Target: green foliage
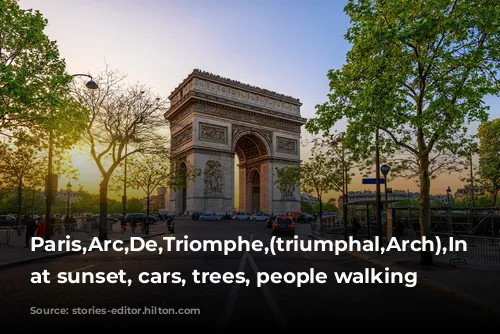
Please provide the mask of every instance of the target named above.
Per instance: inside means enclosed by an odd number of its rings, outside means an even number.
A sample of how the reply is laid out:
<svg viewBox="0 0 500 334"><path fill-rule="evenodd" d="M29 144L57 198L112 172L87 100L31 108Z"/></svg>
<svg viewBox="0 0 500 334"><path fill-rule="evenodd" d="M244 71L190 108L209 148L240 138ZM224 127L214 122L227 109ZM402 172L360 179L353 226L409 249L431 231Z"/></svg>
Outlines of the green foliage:
<svg viewBox="0 0 500 334"><path fill-rule="evenodd" d="M339 209L333 205L328 203L323 203L322 208L323 212L339 212ZM314 211L315 212L319 212L320 208L319 203L315 205L313 209Z"/></svg>
<svg viewBox="0 0 500 334"><path fill-rule="evenodd" d="M385 136L381 142L384 151L397 154L405 160L412 160L417 167L421 192L420 211L420 220L422 235L430 235L429 191L432 174L438 172L440 166L447 167L446 161L433 165L432 160L442 152L456 152L459 147L468 122L487 119L488 107L483 104L483 97L488 94L497 95L500 90L500 82L496 77L499 69L500 49L500 8L496 1L484 0L475 1L423 0L406 1L396 0L377 1L371 0L350 0L344 9L352 21L345 38L353 45L347 56L346 63L341 69L329 71L330 91L328 102L317 107L317 116L305 125L311 133L329 132L337 122L344 119L349 122L344 143L358 151L369 151L375 133L380 130ZM432 264L432 258L429 253L422 252L422 264Z"/></svg>
<svg viewBox="0 0 500 334"><path fill-rule="evenodd" d="M310 203L303 201L301 201L301 212L308 213L313 213L313 207Z"/></svg>
<svg viewBox="0 0 500 334"><path fill-rule="evenodd" d="M71 76L65 74L66 66L58 51L56 42L50 40L44 32L47 22L39 11L22 10L16 1L10 0L1 0L0 5L0 105L0 131L5 134L18 127L30 127L44 119L48 112L54 108L63 105L61 97L66 95L67 85L71 80Z"/></svg>
<svg viewBox="0 0 500 334"><path fill-rule="evenodd" d="M478 134L480 140L479 155L479 174L483 185L491 194L491 205L496 205L497 199L497 195L500 190L500 118L497 118L480 126Z"/></svg>

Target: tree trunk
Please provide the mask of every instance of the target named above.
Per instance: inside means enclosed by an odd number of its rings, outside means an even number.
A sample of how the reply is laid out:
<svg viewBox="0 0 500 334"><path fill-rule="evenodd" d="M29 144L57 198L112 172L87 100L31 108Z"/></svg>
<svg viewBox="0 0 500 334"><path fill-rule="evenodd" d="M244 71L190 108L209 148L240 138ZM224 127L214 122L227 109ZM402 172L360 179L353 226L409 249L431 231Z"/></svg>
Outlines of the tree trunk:
<svg viewBox="0 0 500 334"><path fill-rule="evenodd" d="M431 184L429 173L429 154L423 154L420 158L420 167L419 171L420 187L419 210L419 218L421 234L422 238L430 239L431 235L430 212L430 182ZM433 266L433 259L432 252L428 251L421 251L421 264L425 266Z"/></svg>
<svg viewBox="0 0 500 334"><path fill-rule="evenodd" d="M17 215L16 219L17 231L18 236L22 235L21 234L21 230L20 227L21 223L22 205L22 190L23 184L21 179L18 184L17 191Z"/></svg>
<svg viewBox="0 0 500 334"><path fill-rule="evenodd" d="M99 240L103 241L108 239L107 213L108 209L107 207L108 201L107 195L108 189L109 177L104 177L100 184L100 202L99 200L100 206L100 213L99 236Z"/></svg>
<svg viewBox="0 0 500 334"><path fill-rule="evenodd" d="M150 195L148 192L147 197L147 202L146 213L147 221L149 221L150 211Z"/></svg>
<svg viewBox="0 0 500 334"><path fill-rule="evenodd" d="M321 196L318 195L319 203L319 213L320 229L320 233L322 236L323 232L323 222L322 217L323 219L323 205Z"/></svg>
<svg viewBox="0 0 500 334"><path fill-rule="evenodd" d="M494 188L496 189L492 192L491 197L491 205L492 207L496 207L497 195L497 194L499 190L500 189Z"/></svg>

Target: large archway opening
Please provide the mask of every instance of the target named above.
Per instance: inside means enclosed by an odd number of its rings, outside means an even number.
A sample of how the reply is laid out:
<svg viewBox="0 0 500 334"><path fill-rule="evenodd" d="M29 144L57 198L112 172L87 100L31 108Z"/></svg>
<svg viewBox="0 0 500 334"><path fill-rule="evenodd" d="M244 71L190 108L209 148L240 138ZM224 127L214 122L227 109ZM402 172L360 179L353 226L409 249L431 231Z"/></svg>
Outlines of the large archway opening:
<svg viewBox="0 0 500 334"><path fill-rule="evenodd" d="M235 169L235 202L234 206L236 211L252 214L264 211L265 207L267 187L264 185L265 181L263 166L265 163L265 158L269 153L269 149L264 139L256 133L250 132L246 132L234 140L234 148L237 158Z"/></svg>

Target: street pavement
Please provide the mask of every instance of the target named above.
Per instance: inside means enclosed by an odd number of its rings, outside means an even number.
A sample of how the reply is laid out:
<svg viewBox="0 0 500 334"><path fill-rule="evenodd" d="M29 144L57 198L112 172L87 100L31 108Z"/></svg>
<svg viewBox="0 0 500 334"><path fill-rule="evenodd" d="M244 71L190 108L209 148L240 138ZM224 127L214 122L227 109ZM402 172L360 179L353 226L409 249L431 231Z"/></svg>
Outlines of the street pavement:
<svg viewBox="0 0 500 334"><path fill-rule="evenodd" d="M102 323L117 329L120 325L141 326L155 323L207 329L216 328L241 329L319 329L339 321L335 317L355 317L344 325L359 326L373 323L362 319L386 318L387 324L406 318L411 318L407 324L416 323L420 319L428 317L444 324L449 317L464 319L482 317L481 324L485 324L490 318L482 309L420 286L410 288L396 284L338 284L331 277L334 271L349 272L364 271L370 264L347 254L336 255L321 252L281 253L275 256L252 252L236 252L226 255L218 253L184 252L165 252L161 254L143 251L126 255L110 251L68 256L0 270L0 324L21 327L36 324L53 325L70 324L76 328ZM254 278L256 272L309 272L311 268L330 275L327 284L311 284L298 288L291 284L269 284L259 288L252 282L249 286L233 284L193 284L191 277L192 270L222 273L244 271L249 278ZM261 240L266 244L271 240L271 230L266 228L264 222L236 221L198 222L187 220L177 220L175 237L182 238L186 235L191 239L208 239L235 240L239 235L246 239ZM116 272L122 269L127 272L127 277L135 278L142 272L181 272L187 280L185 287L178 284L141 284L136 280L129 286L122 284L58 284L54 278L57 272L67 271ZM134 308L155 307L200 314L182 315L176 314L124 315L108 314L114 309L123 309L123 307ZM52 316L30 315L32 308L51 310L65 308L71 313L80 309L107 309L108 315L66 315ZM51 272L51 284L31 284L30 279L32 272L40 272L45 269ZM299 238L308 238L309 226L298 225ZM151 239L164 244L161 236Z"/></svg>

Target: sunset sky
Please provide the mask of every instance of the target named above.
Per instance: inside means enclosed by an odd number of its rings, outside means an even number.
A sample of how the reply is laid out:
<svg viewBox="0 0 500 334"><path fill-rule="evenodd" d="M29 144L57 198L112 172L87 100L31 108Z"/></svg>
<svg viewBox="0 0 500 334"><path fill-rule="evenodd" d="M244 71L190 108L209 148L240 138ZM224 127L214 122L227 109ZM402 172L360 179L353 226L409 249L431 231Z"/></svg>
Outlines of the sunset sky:
<svg viewBox="0 0 500 334"><path fill-rule="evenodd" d="M309 118L314 116L316 104L325 102L328 91L327 70L342 67L349 45L343 38L350 21L343 11L346 1L242 0L47 0L20 0L20 7L38 9L49 21L47 32L50 38L58 42L60 52L66 60L69 73L96 73L106 63L126 74L131 82L139 82L149 86L160 95L167 96L193 69L197 68L236 80L299 98L303 104L302 117ZM79 181L72 181L73 185L82 184L89 192L97 192L101 176L84 147L81 153L73 153L74 166L80 171ZM444 193L448 185L454 190L462 186L456 175L439 177L432 184L431 193ZM413 181L397 179L391 183L392 189L419 190ZM500 117L500 102L498 98L489 97L485 100L491 107L490 119ZM350 187L353 190L374 189L374 186L363 186L360 179L355 179ZM131 191L128 196L144 197L142 193ZM346 124L338 124L338 130L344 129ZM471 133L477 130L476 125L471 128ZM67 180L62 179L59 184L66 184Z"/></svg>

